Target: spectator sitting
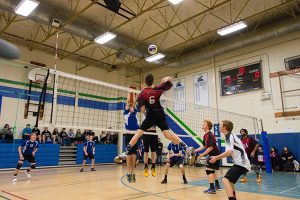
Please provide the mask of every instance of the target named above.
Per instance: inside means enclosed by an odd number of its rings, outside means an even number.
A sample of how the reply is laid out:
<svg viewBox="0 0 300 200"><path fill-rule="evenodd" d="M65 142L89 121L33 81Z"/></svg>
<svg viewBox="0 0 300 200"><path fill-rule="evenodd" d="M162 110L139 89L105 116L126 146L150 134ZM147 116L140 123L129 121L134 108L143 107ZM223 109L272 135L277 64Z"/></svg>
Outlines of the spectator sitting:
<svg viewBox="0 0 300 200"><path fill-rule="evenodd" d="M102 131L100 136L100 140L102 144L106 144L107 139L107 135L106 135L105 131Z"/></svg>
<svg viewBox="0 0 300 200"><path fill-rule="evenodd" d="M23 129L22 134L22 139L25 140L29 140L30 138L31 132L32 134L32 129L30 128L30 124L28 124L27 123L26 128Z"/></svg>
<svg viewBox="0 0 300 200"><path fill-rule="evenodd" d="M286 170L289 165L294 165L296 171L299 171L299 163L296 161L294 156L292 152L289 151L287 147L284 147L283 150L282 157L281 155L282 160L282 164L285 170Z"/></svg>
<svg viewBox="0 0 300 200"><path fill-rule="evenodd" d="M52 142L51 132L48 130L48 127L44 127L44 130L41 135L42 139L42 142L46 144L51 144Z"/></svg>
<svg viewBox="0 0 300 200"><path fill-rule="evenodd" d="M259 168L260 171L262 171L262 167L265 163L263 151L262 145L259 145L257 153L257 161Z"/></svg>
<svg viewBox="0 0 300 200"><path fill-rule="evenodd" d="M82 141L84 142L88 140L89 132L89 130L85 129L82 135Z"/></svg>
<svg viewBox="0 0 300 200"><path fill-rule="evenodd" d="M274 171L275 169L279 164L278 160L279 161L278 157L279 158L276 148L273 146L272 148L271 146L270 155L271 160L272 168Z"/></svg>
<svg viewBox="0 0 300 200"><path fill-rule="evenodd" d="M58 142L59 142L58 135L59 137L59 133L57 128L54 128L53 132L52 133L52 137L51 137L54 144Z"/></svg>
<svg viewBox="0 0 300 200"><path fill-rule="evenodd" d="M110 144L112 141L112 132L111 131L107 131L106 136L106 140L107 138L106 143L106 144ZM107 128L110 129L112 129L112 127Z"/></svg>
<svg viewBox="0 0 300 200"><path fill-rule="evenodd" d="M33 130L32 128L32 133L35 133L38 141L41 142L41 138L42 139L40 135L40 131L37 126L34 126Z"/></svg>
<svg viewBox="0 0 300 200"><path fill-rule="evenodd" d="M82 134L80 129L77 129L75 137L75 144L82 143Z"/></svg>
<svg viewBox="0 0 300 200"><path fill-rule="evenodd" d="M94 132L91 132L90 135L93 136L93 140L97 145L99 143L99 139L97 135L96 137Z"/></svg>
<svg viewBox="0 0 300 200"><path fill-rule="evenodd" d="M0 139L4 139L6 142L7 143L13 143L13 133L11 129L13 129L9 127L9 124L5 124L4 128L0 130Z"/></svg>
<svg viewBox="0 0 300 200"><path fill-rule="evenodd" d="M73 145L74 147L75 135L74 130L72 129L70 129L68 133L68 140L72 147Z"/></svg>
<svg viewBox="0 0 300 200"><path fill-rule="evenodd" d="M68 135L66 131L66 128L62 128L62 130L59 135L60 139L60 142L63 147L65 145L67 141Z"/></svg>
<svg viewBox="0 0 300 200"><path fill-rule="evenodd" d="M118 132L113 132L112 139L112 144L113 144L117 145L118 143Z"/></svg>

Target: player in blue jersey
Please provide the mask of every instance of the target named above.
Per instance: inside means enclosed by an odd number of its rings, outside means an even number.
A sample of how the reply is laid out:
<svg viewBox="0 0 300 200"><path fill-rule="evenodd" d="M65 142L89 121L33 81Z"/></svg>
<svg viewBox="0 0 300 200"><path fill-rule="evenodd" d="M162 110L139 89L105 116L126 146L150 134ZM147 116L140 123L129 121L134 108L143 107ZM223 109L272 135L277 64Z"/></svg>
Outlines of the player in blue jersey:
<svg viewBox="0 0 300 200"><path fill-rule="evenodd" d="M95 156L95 142L93 140L93 135L91 134L89 135L88 136L88 142L87 140L84 144L83 151L84 155L83 156L84 158L81 170L79 171L82 172L84 171L84 169L86 162L87 159L91 159L92 163L91 171L97 171L94 168L95 159L94 154Z"/></svg>
<svg viewBox="0 0 300 200"><path fill-rule="evenodd" d="M29 140L23 140L21 146L18 147L19 159L18 164L17 164L13 178L13 182L16 182L18 173L23 164L23 162L27 160L30 164L30 168L25 171L26 176L29 178L31 177L30 171L33 169L37 168L36 167L35 155L37 151L39 146L39 143L40 142L36 141L36 135L35 133L31 133L30 138Z"/></svg>
<svg viewBox="0 0 300 200"><path fill-rule="evenodd" d="M167 163L165 167L165 175L164 180L160 183L162 184L166 184L167 182L167 177L169 168L174 167L172 166L176 165L179 167L183 177L184 184L186 184L188 183L185 176L185 171L183 166L184 162L184 158L186 151L185 145L174 144L172 141L168 146Z"/></svg>
<svg viewBox="0 0 300 200"><path fill-rule="evenodd" d="M130 101L130 94L129 92L127 99L127 103L123 114L124 116L125 125L125 129L131 131L135 131L139 129L137 114L137 110L135 107L136 102L136 98L134 94L133 93L132 101ZM127 179L129 183L137 181L136 180L135 175L135 171L134 173L137 158L138 148L138 144L135 144L132 148L128 153L126 157L127 169ZM133 134L124 134L125 138L125 145L128 145L133 136Z"/></svg>

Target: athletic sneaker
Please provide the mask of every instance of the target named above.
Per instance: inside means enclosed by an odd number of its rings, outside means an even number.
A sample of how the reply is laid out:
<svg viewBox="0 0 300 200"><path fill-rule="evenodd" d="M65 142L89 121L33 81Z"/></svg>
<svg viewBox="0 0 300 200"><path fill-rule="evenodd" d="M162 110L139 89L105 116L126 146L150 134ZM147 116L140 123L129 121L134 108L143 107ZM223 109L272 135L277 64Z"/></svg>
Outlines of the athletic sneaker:
<svg viewBox="0 0 300 200"><path fill-rule="evenodd" d="M131 175L129 174L127 174L127 180L130 184L131 182Z"/></svg>
<svg viewBox="0 0 300 200"><path fill-rule="evenodd" d="M83 172L84 171L83 167L80 171L81 172Z"/></svg>
<svg viewBox="0 0 300 200"><path fill-rule="evenodd" d="M136 182L135 174L132 174L131 177L131 182L134 183Z"/></svg>
<svg viewBox="0 0 300 200"><path fill-rule="evenodd" d="M186 178L183 179L184 183L184 184L188 184L188 180L187 182Z"/></svg>
<svg viewBox="0 0 300 200"><path fill-rule="evenodd" d="M156 168L151 168L153 178L154 177L156 177Z"/></svg>
<svg viewBox="0 0 300 200"><path fill-rule="evenodd" d="M245 176L243 176L241 180L238 182L245 183L247 182L247 177Z"/></svg>
<svg viewBox="0 0 300 200"><path fill-rule="evenodd" d="M13 176L12 180L13 182L17 182L17 176Z"/></svg>
<svg viewBox="0 0 300 200"><path fill-rule="evenodd" d="M28 173L26 169L25 173L27 177L27 178L31 178L31 175L29 171Z"/></svg>
<svg viewBox="0 0 300 200"><path fill-rule="evenodd" d="M202 191L205 193L212 194L216 194L216 190L211 188L206 189L208 190Z"/></svg>
<svg viewBox="0 0 300 200"><path fill-rule="evenodd" d="M147 177L149 176L148 169L144 169L144 176Z"/></svg>
<svg viewBox="0 0 300 200"><path fill-rule="evenodd" d="M256 180L257 183L261 183L262 181L262 179L260 175L259 175Z"/></svg>
<svg viewBox="0 0 300 200"><path fill-rule="evenodd" d="M91 168L91 171L97 171L93 168Z"/></svg>
<svg viewBox="0 0 300 200"><path fill-rule="evenodd" d="M221 187L220 184L215 184L215 190L219 190L219 191L223 189Z"/></svg>
<svg viewBox="0 0 300 200"><path fill-rule="evenodd" d="M166 184L167 183L167 179L165 179L160 183L162 184Z"/></svg>

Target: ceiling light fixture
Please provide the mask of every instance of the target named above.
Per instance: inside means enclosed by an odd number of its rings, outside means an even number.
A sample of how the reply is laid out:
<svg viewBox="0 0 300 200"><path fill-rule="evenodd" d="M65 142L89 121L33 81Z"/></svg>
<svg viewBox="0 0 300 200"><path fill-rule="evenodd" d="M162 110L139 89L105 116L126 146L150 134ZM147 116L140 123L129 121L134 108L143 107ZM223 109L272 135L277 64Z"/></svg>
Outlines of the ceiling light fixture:
<svg viewBox="0 0 300 200"><path fill-rule="evenodd" d="M108 42L109 41L113 39L117 36L116 34L109 32L107 32L95 38L94 41L99 44L103 44Z"/></svg>
<svg viewBox="0 0 300 200"><path fill-rule="evenodd" d="M183 1L184 0L167 0L170 2L175 5Z"/></svg>
<svg viewBox="0 0 300 200"><path fill-rule="evenodd" d="M152 62L156 61L165 57L165 55L161 53L158 53L152 56L150 56L144 59L148 62Z"/></svg>
<svg viewBox="0 0 300 200"><path fill-rule="evenodd" d="M39 2L35 0L22 0L17 6L14 11L15 11L16 14L21 15L26 17L35 10L37 6L38 6L40 2Z"/></svg>
<svg viewBox="0 0 300 200"><path fill-rule="evenodd" d="M222 36L229 34L233 32L235 32L239 30L243 29L247 27L247 23L246 25L243 21L240 21L240 22L233 24L218 30L217 33Z"/></svg>

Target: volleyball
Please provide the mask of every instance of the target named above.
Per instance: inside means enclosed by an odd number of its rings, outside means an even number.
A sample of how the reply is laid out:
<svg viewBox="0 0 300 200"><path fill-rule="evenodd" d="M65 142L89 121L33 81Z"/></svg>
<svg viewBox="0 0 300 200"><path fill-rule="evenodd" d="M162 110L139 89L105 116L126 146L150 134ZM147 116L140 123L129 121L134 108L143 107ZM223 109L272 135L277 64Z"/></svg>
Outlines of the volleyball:
<svg viewBox="0 0 300 200"><path fill-rule="evenodd" d="M149 54L153 55L157 53L158 50L156 45L152 44L150 46L149 44L148 50Z"/></svg>

